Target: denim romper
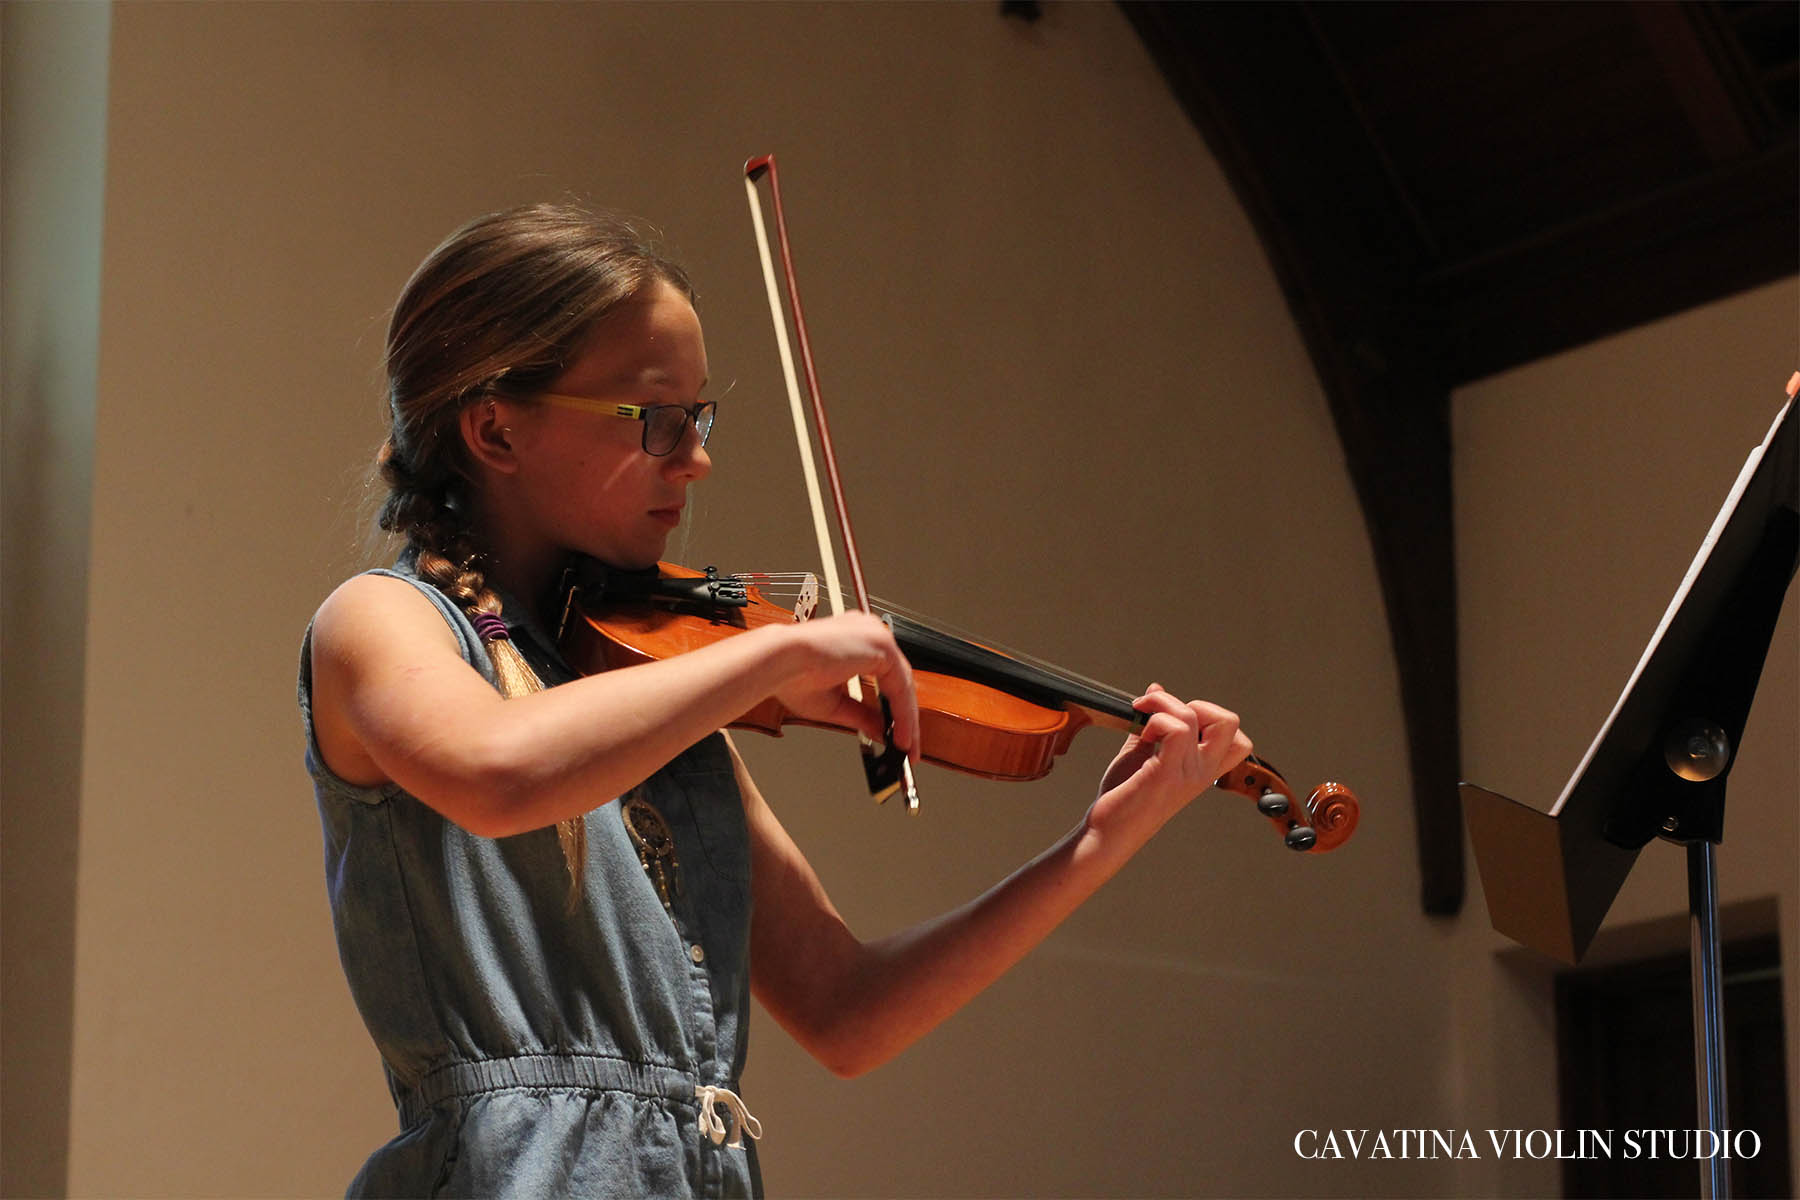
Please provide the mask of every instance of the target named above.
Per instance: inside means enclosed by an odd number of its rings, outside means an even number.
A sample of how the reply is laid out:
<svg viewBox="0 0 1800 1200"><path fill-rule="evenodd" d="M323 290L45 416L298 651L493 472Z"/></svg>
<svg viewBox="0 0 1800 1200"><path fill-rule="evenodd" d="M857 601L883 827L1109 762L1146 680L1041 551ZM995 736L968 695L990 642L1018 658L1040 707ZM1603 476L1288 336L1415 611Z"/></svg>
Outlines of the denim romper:
<svg viewBox="0 0 1800 1200"><path fill-rule="evenodd" d="M326 878L340 957L355 1002L382 1057L401 1132L370 1157L349 1187L350 1196L651 1197L761 1195L753 1144L732 1145L753 1119L711 1088L738 1090L748 1034L750 871L747 825L727 748L716 732L688 749L650 778L639 793L660 811L674 834L681 886L666 910L625 831L616 799L588 813L585 888L575 915L567 915L569 877L553 827L493 840L468 833L397 786L357 787L334 776L322 761L311 722L310 628L300 658L299 699L306 730L306 759L322 821ZM512 640L548 687L574 677L519 605L503 604ZM436 604L456 635L464 658L492 683L494 672L474 628L451 601L412 574L405 559L389 575L406 579Z"/></svg>

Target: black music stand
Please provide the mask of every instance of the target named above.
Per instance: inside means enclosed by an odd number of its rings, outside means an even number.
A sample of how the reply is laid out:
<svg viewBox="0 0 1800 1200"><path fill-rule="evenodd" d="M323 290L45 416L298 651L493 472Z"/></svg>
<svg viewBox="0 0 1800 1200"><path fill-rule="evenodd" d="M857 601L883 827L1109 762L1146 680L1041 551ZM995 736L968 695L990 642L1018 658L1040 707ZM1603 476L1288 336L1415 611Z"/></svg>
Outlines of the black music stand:
<svg viewBox="0 0 1800 1200"><path fill-rule="evenodd" d="M1687 854L1699 1125L1716 1133L1726 1127L1715 847L1722 840L1725 787L1785 595L1800 560L1800 444L1791 397L1760 446L1753 450L1622 694L1563 793L1547 814L1466 782L1459 786L1493 925L1497 932L1573 965L1585 953L1642 847L1657 837L1685 846ZM1717 1200L1728 1195L1727 1161L1716 1157L1702 1160L1702 1195Z"/></svg>

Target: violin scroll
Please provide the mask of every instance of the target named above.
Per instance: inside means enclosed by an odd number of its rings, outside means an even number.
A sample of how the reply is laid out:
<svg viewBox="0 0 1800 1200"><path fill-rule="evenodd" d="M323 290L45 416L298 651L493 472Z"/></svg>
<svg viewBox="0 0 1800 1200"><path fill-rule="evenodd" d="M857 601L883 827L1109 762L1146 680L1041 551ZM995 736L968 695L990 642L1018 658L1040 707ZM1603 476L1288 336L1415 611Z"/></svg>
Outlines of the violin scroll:
<svg viewBox="0 0 1800 1200"><path fill-rule="evenodd" d="M1317 836L1315 851L1324 852L1333 849L1347 841L1354 832L1360 816L1360 806L1356 796L1349 787L1337 781L1327 781L1319 785L1308 797L1307 808L1312 815L1312 826Z"/></svg>
<svg viewBox="0 0 1800 1200"><path fill-rule="evenodd" d="M1270 819L1288 847L1297 851L1321 853L1337 848L1350 838L1359 820L1360 804L1350 788L1334 780L1319 784L1300 805L1292 786L1269 763L1252 756L1217 781L1217 787L1255 800L1258 811Z"/></svg>

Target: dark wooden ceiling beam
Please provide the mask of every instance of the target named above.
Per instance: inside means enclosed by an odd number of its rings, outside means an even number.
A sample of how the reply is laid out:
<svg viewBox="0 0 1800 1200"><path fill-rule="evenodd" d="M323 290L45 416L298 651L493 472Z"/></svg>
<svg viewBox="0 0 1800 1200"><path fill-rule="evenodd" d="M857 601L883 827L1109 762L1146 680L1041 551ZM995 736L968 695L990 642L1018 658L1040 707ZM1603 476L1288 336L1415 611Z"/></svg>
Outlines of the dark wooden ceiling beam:
<svg viewBox="0 0 1800 1200"><path fill-rule="evenodd" d="M1758 135L1769 122L1754 88L1733 85L1736 81L1735 65L1719 61L1728 54L1729 43L1715 34L1708 8L1659 0L1632 0L1631 11L1635 25L1662 70L1672 92L1713 162L1724 163L1751 153L1758 148Z"/></svg>
<svg viewBox="0 0 1800 1200"><path fill-rule="evenodd" d="M1447 265L1420 277L1418 303L1439 315L1440 357L1453 384L1468 382L1754 287L1793 275L1800 266L1800 158L1793 143L1778 142L1770 148L1715 167L1708 172L1484 253L1479 258Z"/></svg>

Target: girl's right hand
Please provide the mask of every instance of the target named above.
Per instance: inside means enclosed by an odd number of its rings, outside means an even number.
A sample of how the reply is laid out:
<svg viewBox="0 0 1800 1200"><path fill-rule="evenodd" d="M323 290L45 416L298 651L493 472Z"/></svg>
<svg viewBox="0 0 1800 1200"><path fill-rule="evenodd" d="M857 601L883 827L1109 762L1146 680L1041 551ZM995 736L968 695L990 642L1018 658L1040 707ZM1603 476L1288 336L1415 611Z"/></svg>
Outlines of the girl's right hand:
<svg viewBox="0 0 1800 1200"><path fill-rule="evenodd" d="M783 627L797 666L786 682L774 690L774 696L787 709L803 719L858 730L878 743L887 740L880 712L875 705L853 701L847 687L849 679L860 676L872 677L890 708L894 722L893 742L918 762L919 722L912 670L886 624L868 613L853 611Z"/></svg>

